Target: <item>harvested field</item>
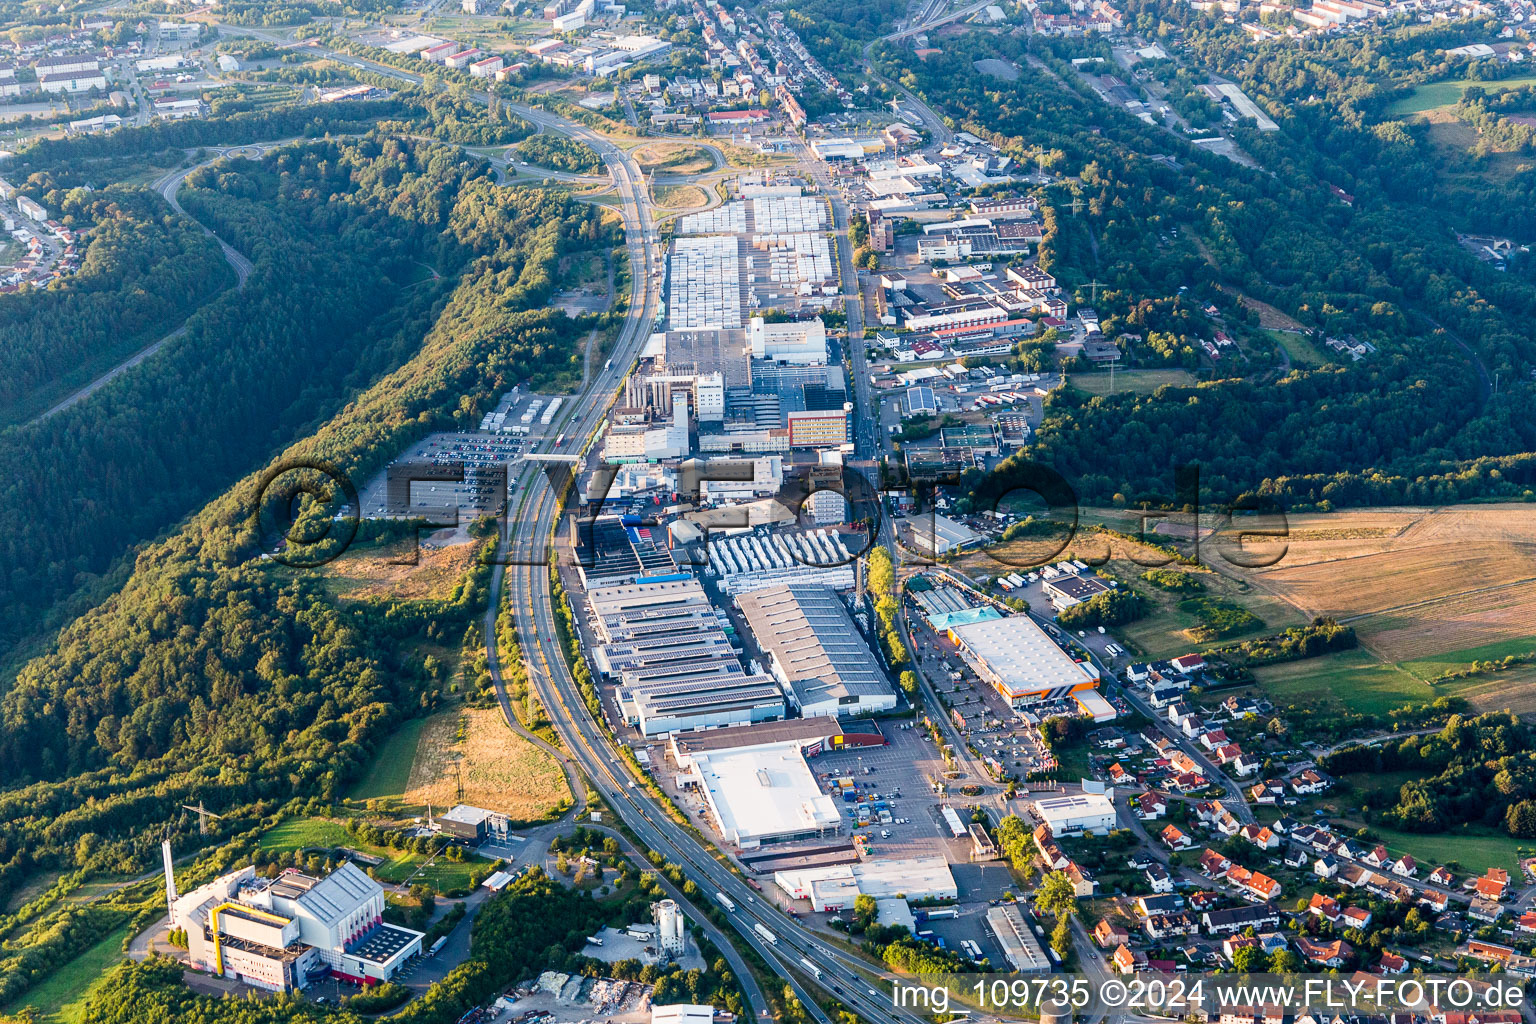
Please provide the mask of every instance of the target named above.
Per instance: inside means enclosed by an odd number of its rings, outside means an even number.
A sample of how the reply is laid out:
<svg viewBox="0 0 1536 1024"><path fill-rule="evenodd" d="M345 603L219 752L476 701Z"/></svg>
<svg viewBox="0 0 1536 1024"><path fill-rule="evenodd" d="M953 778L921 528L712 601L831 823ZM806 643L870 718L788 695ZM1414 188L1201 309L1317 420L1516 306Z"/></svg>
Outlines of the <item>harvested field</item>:
<svg viewBox="0 0 1536 1024"><path fill-rule="evenodd" d="M404 799L407 804L445 807L465 803L503 812L516 819L535 820L566 804L570 798L562 771L553 758L509 729L498 710L481 708L444 712L428 720L418 740Z"/></svg>
<svg viewBox="0 0 1536 1024"><path fill-rule="evenodd" d="M1524 505L1492 505L1433 509L1394 508L1291 516L1287 553L1273 568L1234 571L1308 616L1327 615L1354 624L1364 644L1386 661L1410 660L1536 634L1536 519Z"/></svg>

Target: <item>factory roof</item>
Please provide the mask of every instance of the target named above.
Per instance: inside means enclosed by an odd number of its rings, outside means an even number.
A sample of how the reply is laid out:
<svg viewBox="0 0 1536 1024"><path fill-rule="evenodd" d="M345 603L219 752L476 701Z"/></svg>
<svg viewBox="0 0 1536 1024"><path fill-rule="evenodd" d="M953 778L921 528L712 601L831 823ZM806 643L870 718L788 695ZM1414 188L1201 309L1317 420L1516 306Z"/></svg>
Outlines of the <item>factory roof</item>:
<svg viewBox="0 0 1536 1024"><path fill-rule="evenodd" d="M836 592L825 586L791 583L749 593L738 598L739 606L762 650L771 656L783 680L793 687L802 706L819 703L830 698L888 695L892 689L872 651L859 633Z"/></svg>
<svg viewBox="0 0 1536 1024"><path fill-rule="evenodd" d="M1005 688L1015 695L1086 684L1097 680L1097 671L1076 662L1047 636L1040 626L1025 614L955 626L951 632L962 644L971 657L985 669L993 685Z"/></svg>
<svg viewBox="0 0 1536 1024"><path fill-rule="evenodd" d="M736 843L838 828L842 817L832 798L821 791L802 754L799 741L792 741L750 747L693 752L693 768L719 821L721 831Z"/></svg>

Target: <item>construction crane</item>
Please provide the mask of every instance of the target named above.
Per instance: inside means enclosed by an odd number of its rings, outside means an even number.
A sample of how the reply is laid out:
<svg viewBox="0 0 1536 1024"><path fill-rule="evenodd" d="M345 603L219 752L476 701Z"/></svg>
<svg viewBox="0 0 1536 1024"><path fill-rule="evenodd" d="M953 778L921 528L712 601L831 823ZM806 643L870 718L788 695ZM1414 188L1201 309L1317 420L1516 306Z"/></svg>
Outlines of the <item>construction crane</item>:
<svg viewBox="0 0 1536 1024"><path fill-rule="evenodd" d="M201 798L197 806L181 805L184 810L194 811L198 814L199 832L200 836L207 836L208 819L221 819L223 815L207 811Z"/></svg>

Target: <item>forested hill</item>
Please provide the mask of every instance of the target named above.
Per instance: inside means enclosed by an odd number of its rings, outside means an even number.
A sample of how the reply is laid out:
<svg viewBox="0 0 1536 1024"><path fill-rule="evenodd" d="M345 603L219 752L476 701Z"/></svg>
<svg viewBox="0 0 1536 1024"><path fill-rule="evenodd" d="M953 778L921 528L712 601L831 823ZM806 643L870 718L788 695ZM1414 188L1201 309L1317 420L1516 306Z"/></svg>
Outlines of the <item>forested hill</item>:
<svg viewBox="0 0 1536 1024"><path fill-rule="evenodd" d="M1189 144L1099 99L1065 58L1083 43L972 34L954 39L923 61L893 48L881 51L887 71L925 94L935 106L1027 161L1039 154L1072 181L1052 189L1041 261L1086 305L1092 279L1107 336L1131 331L1144 339L1129 354L1145 366L1214 330L1200 309L1209 302L1240 323L1257 320L1233 296L1250 296L1294 314L1319 335L1354 335L1372 342L1378 351L1359 363L1259 373L1230 358L1206 373L1210 382L1099 397L1057 392L1032 443L981 483L980 505L1026 481L1028 459L1055 467L1085 501L1167 504L1174 500L1174 467L1198 463L1206 500L1223 501L1254 493L1270 494L1288 507L1439 502L1481 497L1536 498L1536 400L1529 372L1536 366L1536 284L1491 270L1458 245L1444 211L1403 198L1351 209L1314 178L1249 169ZM1024 68L1016 82L973 73L973 60L1005 56Z"/></svg>
<svg viewBox="0 0 1536 1024"><path fill-rule="evenodd" d="M495 188L477 163L441 146L370 137L354 142L318 141L198 175L187 201L257 260L250 306L229 297L195 332L119 393L48 422L52 460L81 460L104 445L113 453L104 468L44 477L13 447L5 457L34 473L25 482L89 512L137 489L166 489L148 504L160 516L203 489L244 476L170 537L143 550L122 589L65 628L47 652L25 664L0 705L0 897L39 867L127 870L151 854L161 823L185 800L234 809L299 793L332 799L393 724L435 701L442 678L416 651L415 640L455 640L482 608L483 567L443 602L339 604L308 574L259 560L260 540L248 516L255 478L245 472L265 463L276 439L346 401L344 408L278 457L328 460L361 479L425 431L477 421L485 401L517 382L552 382L579 370L576 323L546 306L560 253L617 241L596 209L544 190ZM460 279L454 285L402 284L404 263L434 259ZM24 606L46 575L27 583L13 564L5 594L12 607ZM86 518L121 544L124 530L151 520L122 508L127 524L106 515ZM34 530L26 537L56 558L62 549ZM104 564L112 555L105 542L93 549Z"/></svg>
<svg viewBox="0 0 1536 1024"><path fill-rule="evenodd" d="M0 299L0 423L28 418L63 396L64 389L47 387L84 367L98 372L178 326L195 308L235 281L216 244L193 224L171 214L159 197L144 189L116 187L100 192L69 190L52 210L63 225L83 234L85 257L79 271L46 288L31 289Z"/></svg>

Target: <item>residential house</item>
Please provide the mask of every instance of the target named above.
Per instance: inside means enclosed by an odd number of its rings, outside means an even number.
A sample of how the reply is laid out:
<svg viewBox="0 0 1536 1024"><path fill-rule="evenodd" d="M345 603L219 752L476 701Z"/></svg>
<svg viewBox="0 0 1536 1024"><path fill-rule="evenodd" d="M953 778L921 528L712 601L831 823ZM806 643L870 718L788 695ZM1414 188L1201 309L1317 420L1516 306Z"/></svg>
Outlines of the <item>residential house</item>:
<svg viewBox="0 0 1536 1024"><path fill-rule="evenodd" d="M1163 816L1167 809L1167 799L1161 794L1150 789L1136 798L1137 817L1143 820L1154 820Z"/></svg>
<svg viewBox="0 0 1536 1024"><path fill-rule="evenodd" d="M1282 863L1287 867L1295 869L1301 869L1305 867L1310 856L1308 852L1297 846L1287 846L1282 856Z"/></svg>
<svg viewBox="0 0 1536 1024"><path fill-rule="evenodd" d="M1164 828L1160 834L1161 841L1172 850L1178 851L1188 849L1194 845L1193 840L1174 825L1170 824Z"/></svg>
<svg viewBox="0 0 1536 1024"><path fill-rule="evenodd" d="M1478 878L1475 887L1478 895L1483 898L1493 900L1502 900L1509 883L1509 877L1507 871L1501 868L1490 868L1485 875Z"/></svg>
<svg viewBox="0 0 1536 1024"><path fill-rule="evenodd" d="M1283 798L1285 791L1281 783L1276 780L1266 780L1253 785L1248 792L1250 797L1255 803L1265 805L1275 805Z"/></svg>
<svg viewBox="0 0 1536 1024"><path fill-rule="evenodd" d="M1504 909L1500 904L1492 900L1479 898L1473 898L1470 903L1467 913L1468 918L1474 921L1491 924L1495 923L1504 915Z"/></svg>
<svg viewBox="0 0 1536 1024"><path fill-rule="evenodd" d="M1110 949L1121 945L1129 941L1129 931L1122 926L1112 923L1106 918L1101 918L1092 933L1095 943L1104 949Z"/></svg>
<svg viewBox="0 0 1536 1024"><path fill-rule="evenodd" d="M1407 959L1397 954L1385 951L1381 956L1378 966L1383 974L1396 975L1407 973L1409 966Z"/></svg>
<svg viewBox="0 0 1536 1024"><path fill-rule="evenodd" d="M1202 853L1199 860L1199 865L1202 872L1208 876L1214 878L1224 877L1232 865L1231 861L1226 857L1213 849L1207 848Z"/></svg>
<svg viewBox="0 0 1536 1024"><path fill-rule="evenodd" d="M1186 678L1194 675L1204 670L1206 666L1204 658L1197 654L1191 654L1172 659L1171 665L1175 671Z"/></svg>
<svg viewBox="0 0 1536 1024"><path fill-rule="evenodd" d="M1313 795L1325 792L1333 785L1332 779L1314 769L1307 769L1297 775L1290 780L1290 785L1293 791L1300 795Z"/></svg>
<svg viewBox="0 0 1536 1024"><path fill-rule="evenodd" d="M1280 914L1274 905L1264 904L1209 911L1202 914L1201 921L1207 932L1213 936L1220 936L1240 933L1251 926L1256 932L1278 928L1280 923Z"/></svg>
<svg viewBox="0 0 1536 1024"><path fill-rule="evenodd" d="M1121 944L1110 958L1110 965L1113 970L1122 974L1132 974L1145 969L1147 965L1147 959L1145 953L1131 950L1127 945Z"/></svg>
<svg viewBox="0 0 1536 1024"><path fill-rule="evenodd" d="M1154 893L1171 893L1175 887L1172 876L1165 866L1159 863L1153 863L1144 873L1148 883Z"/></svg>
<svg viewBox="0 0 1536 1024"><path fill-rule="evenodd" d="M1527 911L1521 915L1515 923L1515 929L1516 934L1536 934L1536 911Z"/></svg>
<svg viewBox="0 0 1536 1024"><path fill-rule="evenodd" d="M1225 958L1230 962L1235 963L1235 955L1240 949L1249 947L1260 948L1261 944L1257 937L1253 937L1242 935L1233 935L1225 938L1222 943L1222 951Z"/></svg>
<svg viewBox="0 0 1536 1024"><path fill-rule="evenodd" d="M1365 863L1378 868L1386 867L1393 860L1384 846L1378 845L1366 853L1361 859Z"/></svg>
<svg viewBox="0 0 1536 1024"><path fill-rule="evenodd" d="M1053 870L1062 870L1066 868L1070 861L1055 842L1050 827L1042 823L1034 831L1033 836L1037 850L1046 866Z"/></svg>
<svg viewBox="0 0 1536 1024"><path fill-rule="evenodd" d="M1369 927L1373 918L1372 912L1364 908L1351 906L1344 909L1342 913L1342 924L1346 927L1363 930Z"/></svg>
<svg viewBox="0 0 1536 1024"><path fill-rule="evenodd" d="M1191 914L1184 912L1170 914L1160 914L1149 917L1143 922L1143 928L1150 940L1159 941L1172 937L1198 935L1200 925Z"/></svg>
<svg viewBox="0 0 1536 1024"><path fill-rule="evenodd" d="M1218 729L1205 731L1198 740L1205 749L1214 751L1231 743L1224 730Z"/></svg>
<svg viewBox="0 0 1536 1024"><path fill-rule="evenodd" d="M1304 960L1326 967L1340 967L1353 955L1354 950L1348 943L1340 939L1324 942L1317 941L1305 936L1297 936L1296 947Z"/></svg>
<svg viewBox="0 0 1536 1024"><path fill-rule="evenodd" d="M1390 866L1392 873L1405 878L1414 878L1418 872L1418 866L1414 858L1405 854Z"/></svg>
<svg viewBox="0 0 1536 1024"><path fill-rule="evenodd" d="M1063 871L1073 884L1074 893L1077 898L1090 898L1095 895L1097 883L1091 875L1074 862L1069 862Z"/></svg>
<svg viewBox="0 0 1536 1024"><path fill-rule="evenodd" d="M1315 860L1313 864L1313 871L1316 876L1323 879L1331 879L1337 874L1339 867L1338 861L1330 855L1324 854Z"/></svg>
<svg viewBox="0 0 1536 1024"><path fill-rule="evenodd" d="M1341 907L1337 900L1321 893L1314 893L1307 907L1308 913L1331 923L1337 922L1342 912Z"/></svg>
<svg viewBox="0 0 1536 1024"><path fill-rule="evenodd" d="M1261 850L1270 850L1278 848L1281 844L1280 838L1268 827L1256 824L1250 824L1242 826L1241 833L1242 837Z"/></svg>
<svg viewBox="0 0 1536 1024"><path fill-rule="evenodd" d="M1437 866L1430 874L1427 880L1432 884L1447 887L1452 887L1455 883L1455 876L1450 870L1443 866Z"/></svg>

